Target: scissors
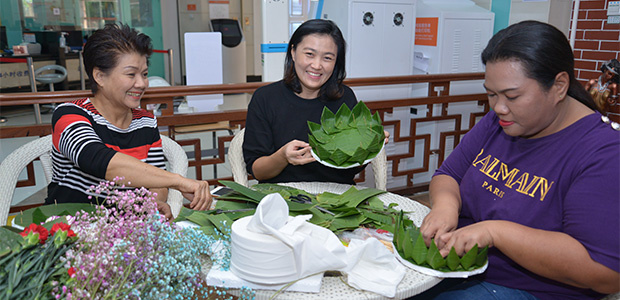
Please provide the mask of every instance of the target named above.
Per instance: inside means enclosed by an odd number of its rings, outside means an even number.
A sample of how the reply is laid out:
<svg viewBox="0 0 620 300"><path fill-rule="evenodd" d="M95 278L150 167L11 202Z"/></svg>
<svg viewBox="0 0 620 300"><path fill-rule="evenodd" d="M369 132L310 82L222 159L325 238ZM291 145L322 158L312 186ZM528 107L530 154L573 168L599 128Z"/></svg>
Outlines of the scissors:
<svg viewBox="0 0 620 300"><path fill-rule="evenodd" d="M299 194L294 196L292 195L288 198L293 202L305 204L312 204L311 198L308 196L304 194ZM328 210L317 205L313 206L315 207L322 212L332 215L336 215Z"/></svg>
<svg viewBox="0 0 620 300"><path fill-rule="evenodd" d="M256 208L246 208L242 209L226 210L219 209L216 209L212 211L212 212L216 214L227 213L243 212L248 211L256 210Z"/></svg>

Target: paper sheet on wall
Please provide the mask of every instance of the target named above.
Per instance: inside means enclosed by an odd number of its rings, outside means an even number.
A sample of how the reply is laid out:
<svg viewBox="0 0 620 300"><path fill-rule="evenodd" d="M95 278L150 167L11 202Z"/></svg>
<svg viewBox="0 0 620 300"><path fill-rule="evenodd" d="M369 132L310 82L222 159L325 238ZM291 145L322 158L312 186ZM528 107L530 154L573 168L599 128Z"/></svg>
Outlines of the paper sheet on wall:
<svg viewBox="0 0 620 300"><path fill-rule="evenodd" d="M185 57L187 85L198 85L223 84L222 40L220 32L189 32L185 34ZM189 107L193 107L195 112L205 112L217 110L218 106L223 104L223 94L187 96L187 103Z"/></svg>
<svg viewBox="0 0 620 300"><path fill-rule="evenodd" d="M424 56L423 52L414 52L414 68L427 72L429 65L430 58Z"/></svg>
<svg viewBox="0 0 620 300"><path fill-rule="evenodd" d="M229 13L229 4L227 3L211 3L211 1L210 0L209 7L209 15L210 19L213 19L230 18ZM217 2L221 2L223 1L219 1ZM223 2L227 2L229 1L225 1Z"/></svg>

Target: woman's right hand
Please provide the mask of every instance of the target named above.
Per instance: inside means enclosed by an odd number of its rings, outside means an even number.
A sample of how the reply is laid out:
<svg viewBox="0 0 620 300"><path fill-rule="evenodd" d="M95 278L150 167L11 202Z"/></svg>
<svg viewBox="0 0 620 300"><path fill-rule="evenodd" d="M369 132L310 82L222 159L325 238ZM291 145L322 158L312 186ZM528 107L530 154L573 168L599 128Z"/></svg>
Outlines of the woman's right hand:
<svg viewBox="0 0 620 300"><path fill-rule="evenodd" d="M452 231L456 229L458 225L458 211L445 207L438 206L433 208L430 212L424 219L420 228L421 233L427 246L429 246L432 241L430 240ZM444 245L444 241L440 239L435 239L438 248L441 249Z"/></svg>
<svg viewBox="0 0 620 300"><path fill-rule="evenodd" d="M210 184L206 181L202 181L184 178L183 182L179 189L182 193L184 197L191 201L190 208L194 210L207 210L211 208L213 198L210 192Z"/></svg>
<svg viewBox="0 0 620 300"><path fill-rule="evenodd" d="M297 140L293 140L281 148L288 163L292 165L303 165L315 161L315 159L311 153L311 148L309 144L305 142Z"/></svg>

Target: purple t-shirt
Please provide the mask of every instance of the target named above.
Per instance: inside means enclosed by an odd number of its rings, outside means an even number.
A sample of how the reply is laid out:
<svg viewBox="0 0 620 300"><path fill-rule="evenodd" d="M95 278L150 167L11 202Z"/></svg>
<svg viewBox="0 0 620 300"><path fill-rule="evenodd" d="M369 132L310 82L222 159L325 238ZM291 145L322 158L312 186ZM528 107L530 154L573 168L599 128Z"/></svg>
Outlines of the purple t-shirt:
<svg viewBox="0 0 620 300"><path fill-rule="evenodd" d="M449 175L460 184L462 203L460 226L485 220L506 220L534 228L565 233L581 242L594 260L614 270L619 271L620 241L620 133L602 121L599 112L589 115L557 133L537 139L526 139L506 135L498 123L499 119L494 112L489 112L465 135L460 143L435 173ZM522 268L495 248L489 250L489 267L480 279L507 287L525 290L542 299L600 299L601 295L591 290L580 289L538 276ZM536 245L531 245L531 251L536 251Z"/></svg>

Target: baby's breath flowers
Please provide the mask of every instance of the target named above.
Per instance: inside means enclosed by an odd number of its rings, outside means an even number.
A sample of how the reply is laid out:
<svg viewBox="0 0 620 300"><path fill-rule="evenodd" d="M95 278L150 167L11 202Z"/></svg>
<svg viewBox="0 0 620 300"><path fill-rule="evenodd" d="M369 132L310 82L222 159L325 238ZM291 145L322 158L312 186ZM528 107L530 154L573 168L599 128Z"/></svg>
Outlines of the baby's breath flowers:
<svg viewBox="0 0 620 300"><path fill-rule="evenodd" d="M195 293L209 294L207 287L202 285L201 268L202 264L201 256L208 255L211 244L216 243L215 239L192 228L182 228L174 223L168 223L163 216L158 213L154 196L145 188L130 190L119 184L122 178L117 178L112 182L104 182L97 186L91 188L91 193L107 195L105 202L98 206L94 214L78 213L72 226L80 238L76 247L67 253L65 267L75 271L74 278L56 290L56 297L64 299L115 299L119 298L138 299L193 299Z"/></svg>

